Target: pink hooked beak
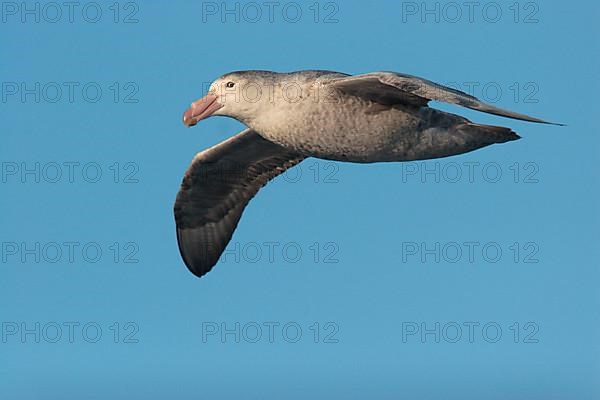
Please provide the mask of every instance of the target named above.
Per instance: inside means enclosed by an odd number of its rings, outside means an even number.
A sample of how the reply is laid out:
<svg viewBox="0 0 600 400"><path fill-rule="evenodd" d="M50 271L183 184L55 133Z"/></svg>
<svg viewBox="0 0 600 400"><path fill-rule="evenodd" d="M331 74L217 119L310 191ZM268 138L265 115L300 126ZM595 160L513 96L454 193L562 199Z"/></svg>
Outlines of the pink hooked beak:
<svg viewBox="0 0 600 400"><path fill-rule="evenodd" d="M224 106L218 102L218 96L213 93L208 93L207 95L200 99L192 103L190 108L185 111L183 115L183 123L188 127L194 126L201 120L210 116L219 109Z"/></svg>

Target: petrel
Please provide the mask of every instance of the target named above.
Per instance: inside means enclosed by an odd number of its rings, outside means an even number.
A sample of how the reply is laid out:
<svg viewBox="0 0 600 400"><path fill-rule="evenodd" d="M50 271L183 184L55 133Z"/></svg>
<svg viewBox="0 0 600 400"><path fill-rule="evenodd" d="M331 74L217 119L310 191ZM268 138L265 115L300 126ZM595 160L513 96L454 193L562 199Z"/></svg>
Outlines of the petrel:
<svg viewBox="0 0 600 400"><path fill-rule="evenodd" d="M183 115L183 123L189 127L210 116L229 116L249 127L236 135L197 154L185 174L174 205L178 245L185 264L194 275L201 277L212 269L230 240L248 202L268 181L309 157L348 162L364 163L423 160L462 154L493 144L516 140L521 138L509 128L474 123L463 117L428 107L429 101L435 100L505 117L538 123L553 124L537 118L505 110L483 102L468 94L415 76L392 72L376 72L353 76L333 71L309 70L287 73L251 70L228 73L214 81L204 97L194 102Z"/></svg>

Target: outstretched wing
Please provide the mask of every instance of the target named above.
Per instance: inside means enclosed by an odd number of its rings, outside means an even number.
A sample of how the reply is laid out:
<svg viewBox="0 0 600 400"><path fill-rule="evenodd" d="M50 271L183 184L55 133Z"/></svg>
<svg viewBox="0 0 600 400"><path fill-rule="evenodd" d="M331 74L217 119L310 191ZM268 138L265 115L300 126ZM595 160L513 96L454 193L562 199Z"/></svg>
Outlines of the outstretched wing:
<svg viewBox="0 0 600 400"><path fill-rule="evenodd" d="M186 265L191 272L199 277L211 270L228 244L246 206L251 199L269 180L302 161L304 157L288 150L263 138L254 131L247 129L227 140L197 154L185 174L174 207L178 243L181 255Z"/></svg>
<svg viewBox="0 0 600 400"><path fill-rule="evenodd" d="M515 119L533 122L560 125L522 114L502 109L483 102L475 97L461 91L435 83L419 77L392 72L376 72L367 74L331 79L328 84L347 94L367 98L375 102L387 105L394 104L410 104L416 106L425 106L431 100L455 104L468 108L492 114Z"/></svg>

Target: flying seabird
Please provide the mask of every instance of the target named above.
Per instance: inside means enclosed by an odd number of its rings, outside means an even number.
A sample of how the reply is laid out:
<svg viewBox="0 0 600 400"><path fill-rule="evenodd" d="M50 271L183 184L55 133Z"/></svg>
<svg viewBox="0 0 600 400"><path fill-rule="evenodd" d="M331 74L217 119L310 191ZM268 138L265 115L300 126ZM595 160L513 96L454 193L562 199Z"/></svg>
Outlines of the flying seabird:
<svg viewBox="0 0 600 400"><path fill-rule="evenodd" d="M234 136L197 154L185 174L174 207L178 244L182 258L190 271L200 278L213 268L230 240L246 205L262 186L270 180L309 157L359 163L424 160L462 154L493 144L516 140L521 138L509 128L474 123L463 117L428 107L431 99L505 117L538 123L553 124L536 118L505 110L483 102L468 94L418 77L392 72L377 72L353 76L333 71L308 70L289 73L279 73L268 71L244 71L228 73L213 82L205 96L192 104L183 115L183 123L189 127L210 116L229 116L245 124L248 128Z"/></svg>

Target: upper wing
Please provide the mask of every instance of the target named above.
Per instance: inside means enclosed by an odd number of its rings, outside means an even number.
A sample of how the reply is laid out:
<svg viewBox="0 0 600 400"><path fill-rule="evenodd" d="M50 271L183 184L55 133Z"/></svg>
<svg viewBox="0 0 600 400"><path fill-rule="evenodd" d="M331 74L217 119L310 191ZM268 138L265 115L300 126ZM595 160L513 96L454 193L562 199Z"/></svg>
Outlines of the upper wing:
<svg viewBox="0 0 600 400"><path fill-rule="evenodd" d="M175 202L174 211L177 228L178 243L181 255L188 269L199 277L210 271L216 263L230 240L245 207L251 199L269 180L302 161L304 157L264 139L254 131L247 129L227 140L197 154L186 172Z"/></svg>
<svg viewBox="0 0 600 400"><path fill-rule="evenodd" d="M534 117L502 109L483 102L475 97L461 91L435 83L419 77L391 72L376 72L367 74L352 76L330 80L329 84L345 93L356 96L364 97L376 102L388 105L400 103L418 106L424 106L431 100L441 101L500 116L533 122L555 124Z"/></svg>

